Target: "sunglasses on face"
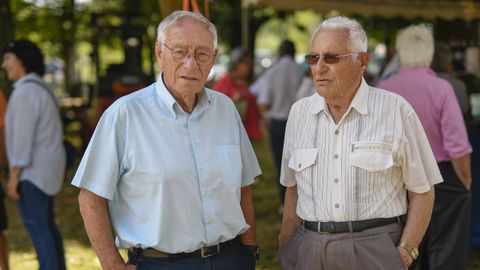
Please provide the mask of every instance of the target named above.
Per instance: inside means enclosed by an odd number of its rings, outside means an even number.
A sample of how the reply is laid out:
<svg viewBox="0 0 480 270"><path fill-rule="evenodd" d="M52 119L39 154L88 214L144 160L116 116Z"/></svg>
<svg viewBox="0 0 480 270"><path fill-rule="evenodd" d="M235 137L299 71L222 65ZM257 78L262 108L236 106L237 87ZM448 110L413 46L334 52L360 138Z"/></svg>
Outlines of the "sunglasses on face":
<svg viewBox="0 0 480 270"><path fill-rule="evenodd" d="M321 58L323 59L324 63L329 64L335 64L339 62L341 58L357 54L359 53L339 54L331 53L327 53L322 55L318 54L309 54L305 55L305 62L310 65L316 65L320 59Z"/></svg>

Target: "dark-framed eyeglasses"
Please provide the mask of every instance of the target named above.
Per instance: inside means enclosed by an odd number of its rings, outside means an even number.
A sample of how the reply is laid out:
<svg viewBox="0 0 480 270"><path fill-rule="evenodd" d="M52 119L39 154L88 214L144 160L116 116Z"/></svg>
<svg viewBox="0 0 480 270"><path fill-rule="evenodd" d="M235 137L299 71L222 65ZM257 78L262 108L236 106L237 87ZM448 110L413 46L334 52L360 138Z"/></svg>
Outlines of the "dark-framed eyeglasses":
<svg viewBox="0 0 480 270"><path fill-rule="evenodd" d="M192 54L194 58L199 65L206 65L210 64L212 59L215 55L216 54L206 49L199 49ZM190 54L188 49L180 47L176 47L172 48L167 45L168 44L162 43L161 44L170 50L173 59L178 62L185 62Z"/></svg>
<svg viewBox="0 0 480 270"><path fill-rule="evenodd" d="M358 54L359 53L339 54L331 53L327 53L322 55L318 54L309 54L305 55L305 62L310 65L316 65L320 59L321 57L325 63L328 64L335 64L339 62L342 58L349 56Z"/></svg>

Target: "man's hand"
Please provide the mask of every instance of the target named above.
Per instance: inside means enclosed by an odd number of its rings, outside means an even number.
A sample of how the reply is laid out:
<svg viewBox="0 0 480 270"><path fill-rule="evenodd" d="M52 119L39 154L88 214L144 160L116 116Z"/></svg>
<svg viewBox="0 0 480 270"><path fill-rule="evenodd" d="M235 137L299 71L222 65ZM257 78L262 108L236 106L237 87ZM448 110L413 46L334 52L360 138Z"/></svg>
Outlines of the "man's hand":
<svg viewBox="0 0 480 270"><path fill-rule="evenodd" d="M467 190L470 190L471 186L472 179L471 170L471 158L470 154L455 159L451 159L452 165L456 174L463 184Z"/></svg>
<svg viewBox="0 0 480 270"><path fill-rule="evenodd" d="M113 270L135 270L137 269L135 265L124 264L122 265L116 266L111 269Z"/></svg>
<svg viewBox="0 0 480 270"><path fill-rule="evenodd" d="M7 189L7 192L10 197L15 200L19 200L20 198L20 194L18 193L19 179L13 175L12 174L9 178Z"/></svg>
<svg viewBox="0 0 480 270"><path fill-rule="evenodd" d="M297 186L295 186L286 188L284 208L282 223L279 235L278 240L279 247L282 247L293 235L300 225L300 220L296 214L296 208L298 196L297 191Z"/></svg>
<svg viewBox="0 0 480 270"><path fill-rule="evenodd" d="M278 238L278 242L279 248L281 247L288 242L292 235L289 233L284 232L286 231L281 231Z"/></svg>
<svg viewBox="0 0 480 270"><path fill-rule="evenodd" d="M413 259L408 252L404 249L400 247L397 247L398 250L400 254L400 256L405 266L405 269L408 269L411 264L412 264L413 260Z"/></svg>

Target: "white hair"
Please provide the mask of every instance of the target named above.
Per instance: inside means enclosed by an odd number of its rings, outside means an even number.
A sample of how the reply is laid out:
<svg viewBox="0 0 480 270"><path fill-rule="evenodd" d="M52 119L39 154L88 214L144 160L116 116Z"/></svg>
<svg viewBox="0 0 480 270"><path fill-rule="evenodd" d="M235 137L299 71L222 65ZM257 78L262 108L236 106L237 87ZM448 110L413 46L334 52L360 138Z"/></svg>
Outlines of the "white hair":
<svg viewBox="0 0 480 270"><path fill-rule="evenodd" d="M367 36L365 32L362 27L356 20L341 16L330 18L324 21L318 26L313 35L312 41L319 31L323 29L344 29L348 30L349 34L348 48L354 53L361 52L368 52L368 41Z"/></svg>
<svg viewBox="0 0 480 270"><path fill-rule="evenodd" d="M414 67L430 67L434 53L434 41L432 31L432 29L426 25L413 25L401 30L397 36L396 45L396 49L398 53L401 66Z"/></svg>
<svg viewBox="0 0 480 270"><path fill-rule="evenodd" d="M216 28L209 20L199 13L187 11L178 10L173 12L161 21L157 28L157 41L164 43L166 38L165 34L168 29L175 24L182 20L187 18L205 24L208 30L212 33L214 49L217 49L218 43L217 31Z"/></svg>

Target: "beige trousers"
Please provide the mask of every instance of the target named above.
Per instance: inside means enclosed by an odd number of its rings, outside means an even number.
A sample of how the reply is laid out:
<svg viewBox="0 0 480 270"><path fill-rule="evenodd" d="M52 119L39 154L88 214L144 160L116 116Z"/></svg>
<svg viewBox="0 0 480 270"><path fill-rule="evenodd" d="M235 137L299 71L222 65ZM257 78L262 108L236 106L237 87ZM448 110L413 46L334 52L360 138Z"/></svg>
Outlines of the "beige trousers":
<svg viewBox="0 0 480 270"><path fill-rule="evenodd" d="M280 248L277 259L283 270L396 270L405 269L403 262L396 246L400 240L403 229L403 225L399 223L395 223L389 225L365 230L365 231L353 233L321 234L300 227L288 242Z"/></svg>

